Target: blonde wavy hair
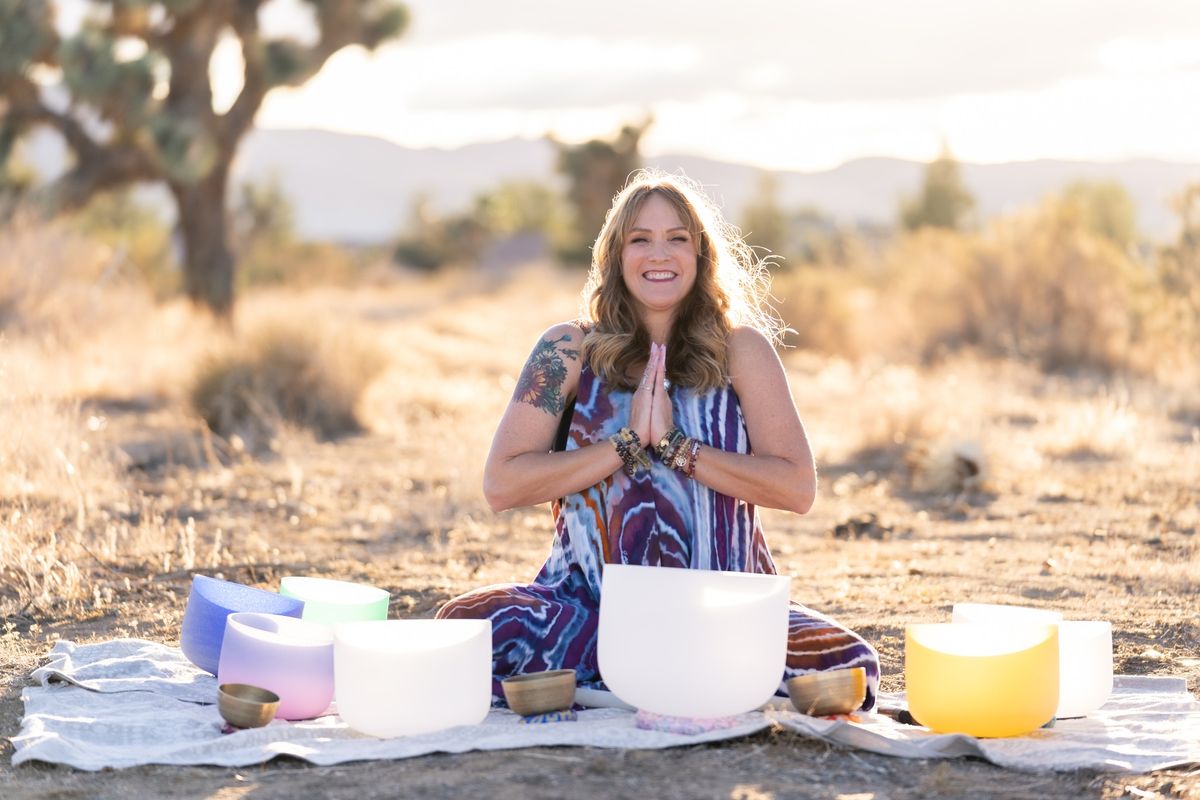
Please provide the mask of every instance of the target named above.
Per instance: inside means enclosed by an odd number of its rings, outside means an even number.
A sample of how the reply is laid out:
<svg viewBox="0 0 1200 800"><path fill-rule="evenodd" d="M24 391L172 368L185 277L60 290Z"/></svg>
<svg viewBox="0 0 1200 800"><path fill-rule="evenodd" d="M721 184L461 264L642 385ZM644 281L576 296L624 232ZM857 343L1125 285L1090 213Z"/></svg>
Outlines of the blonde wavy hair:
<svg viewBox="0 0 1200 800"><path fill-rule="evenodd" d="M786 329L769 302L770 275L766 258L758 256L694 181L685 177L654 170L635 171L614 201L593 247L591 269L581 296L581 321L587 331L582 344L584 359L611 387L631 391L636 384L651 342L623 278L621 256L625 238L645 202L656 193L670 203L697 244L697 274L694 286L683 301L667 344L667 375L673 383L704 390L728 383L727 338L733 328L744 325L756 328L778 346Z"/></svg>

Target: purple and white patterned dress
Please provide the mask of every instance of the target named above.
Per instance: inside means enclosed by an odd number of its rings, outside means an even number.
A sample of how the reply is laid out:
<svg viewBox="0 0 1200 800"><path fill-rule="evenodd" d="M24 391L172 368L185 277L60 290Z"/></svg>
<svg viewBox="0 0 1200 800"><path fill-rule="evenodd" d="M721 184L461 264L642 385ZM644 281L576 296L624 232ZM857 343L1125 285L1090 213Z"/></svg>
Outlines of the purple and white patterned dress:
<svg viewBox="0 0 1200 800"><path fill-rule="evenodd" d="M493 696L502 699L500 680L516 674L562 668L575 668L580 686L604 688L597 664L597 630L602 566L611 563L776 574L754 505L719 493L668 467L652 456L652 469L630 478L622 469L593 486L552 503L556 531L550 555L532 583L486 586L450 600L437 613L438 618L484 618L493 620ZM868 691L864 708L873 707L880 675L877 651L862 638L819 613L792 602L786 664L781 666L782 681L797 674L856 666L867 669ZM737 393L729 386L700 392L677 386L671 390L675 425L708 446L738 453L751 452ZM565 449L575 449L606 440L628 421L632 392L609 389L584 363Z"/></svg>

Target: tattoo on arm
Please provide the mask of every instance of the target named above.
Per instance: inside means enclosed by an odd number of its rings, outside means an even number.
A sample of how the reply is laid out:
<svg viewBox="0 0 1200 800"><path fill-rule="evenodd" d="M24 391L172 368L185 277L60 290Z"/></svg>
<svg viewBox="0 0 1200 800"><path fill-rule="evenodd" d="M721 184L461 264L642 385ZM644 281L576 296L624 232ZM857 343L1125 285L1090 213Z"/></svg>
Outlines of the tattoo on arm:
<svg viewBox="0 0 1200 800"><path fill-rule="evenodd" d="M579 350L558 346L571 341L569 334L555 340L542 338L535 347L523 369L517 383L514 399L531 405L556 416L563 411L566 401L562 394L562 388L568 373L563 357L578 360Z"/></svg>

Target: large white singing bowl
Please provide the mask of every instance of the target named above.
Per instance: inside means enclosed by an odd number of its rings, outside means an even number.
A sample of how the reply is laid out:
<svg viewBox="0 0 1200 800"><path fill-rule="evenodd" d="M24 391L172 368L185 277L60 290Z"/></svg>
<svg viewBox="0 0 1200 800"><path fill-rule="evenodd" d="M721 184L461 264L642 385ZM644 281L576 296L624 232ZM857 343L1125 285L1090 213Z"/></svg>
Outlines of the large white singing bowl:
<svg viewBox="0 0 1200 800"><path fill-rule="evenodd" d="M1056 712L1058 718L1085 716L1098 710L1110 696L1113 685L1113 666L1111 624L1104 621L1063 621L1061 612L1018 606L970 603L958 603L953 606L952 623L990 623L996 625L1018 625L1030 623L1056 623L1059 630L1059 702Z"/></svg>
<svg viewBox="0 0 1200 800"><path fill-rule="evenodd" d="M339 714L351 728L368 735L384 738L425 733L459 725L478 724L486 717L491 704L492 633L490 620L385 620L342 623L334 628L335 695Z"/></svg>
<svg viewBox="0 0 1200 800"><path fill-rule="evenodd" d="M640 709L664 715L704 718L727 716L755 710L770 698L781 684L786 659L790 577L701 570L606 564L603 571L598 636L598 659L602 679L621 700Z"/></svg>

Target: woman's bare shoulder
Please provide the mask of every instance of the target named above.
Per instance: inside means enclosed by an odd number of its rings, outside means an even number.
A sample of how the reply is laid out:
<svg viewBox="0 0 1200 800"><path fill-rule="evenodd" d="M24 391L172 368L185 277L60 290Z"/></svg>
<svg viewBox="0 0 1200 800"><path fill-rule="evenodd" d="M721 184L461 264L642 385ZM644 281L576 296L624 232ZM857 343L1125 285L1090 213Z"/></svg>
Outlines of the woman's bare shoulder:
<svg viewBox="0 0 1200 800"><path fill-rule="evenodd" d="M735 372L740 368L760 363L765 359L772 362L779 360L771 340L759 330L751 326L742 325L732 329L727 337L728 359L731 372Z"/></svg>
<svg viewBox="0 0 1200 800"><path fill-rule="evenodd" d="M577 320L556 323L545 330L542 335L542 339L560 340L564 337L573 344L578 345L586 335L586 331L581 322Z"/></svg>
<svg viewBox="0 0 1200 800"><path fill-rule="evenodd" d="M523 403L540 409L553 416L560 415L566 404L574 395L579 380L581 361L581 345L585 334L575 322L564 322L553 325L545 330L535 345L518 379L512 402L518 404Z"/></svg>

